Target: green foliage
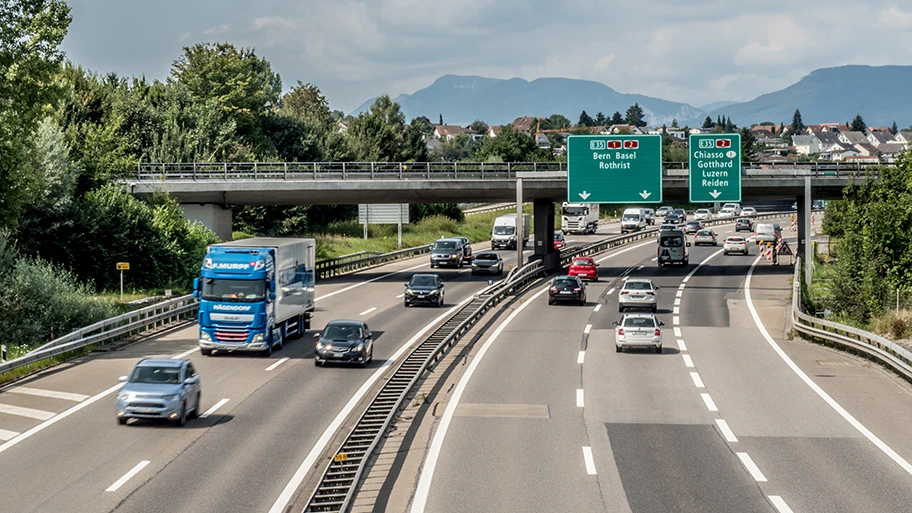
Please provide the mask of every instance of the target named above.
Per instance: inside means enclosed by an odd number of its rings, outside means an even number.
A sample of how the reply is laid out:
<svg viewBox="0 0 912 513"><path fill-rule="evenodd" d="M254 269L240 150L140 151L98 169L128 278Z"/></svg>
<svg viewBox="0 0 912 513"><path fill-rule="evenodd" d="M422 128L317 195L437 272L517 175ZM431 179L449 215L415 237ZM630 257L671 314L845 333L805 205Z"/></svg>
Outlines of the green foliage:
<svg viewBox="0 0 912 513"><path fill-rule="evenodd" d="M857 114L853 119L850 126L850 130L864 133L867 129L867 126L860 114Z"/></svg>
<svg viewBox="0 0 912 513"><path fill-rule="evenodd" d="M474 122L470 124L468 128L473 132L483 134L487 132L489 125L483 121L479 120L475 120Z"/></svg>
<svg viewBox="0 0 912 513"><path fill-rule="evenodd" d="M896 121L894 120L892 124L890 129L890 133L895 136L899 131Z"/></svg>
<svg viewBox="0 0 912 513"><path fill-rule="evenodd" d="M801 114L799 109L796 109L793 118L792 123L789 130L789 133L795 135L802 134L807 127L803 123Z"/></svg>
<svg viewBox="0 0 912 513"><path fill-rule="evenodd" d="M610 122L611 125L617 125L624 124L624 119L622 116L620 112L616 111L612 116Z"/></svg>
<svg viewBox="0 0 912 513"><path fill-rule="evenodd" d="M703 129L709 129L714 127L714 124L710 116L707 115L701 127Z"/></svg>
<svg viewBox="0 0 912 513"><path fill-rule="evenodd" d="M485 138L476 156L480 161L514 162L521 162L551 160L550 150L543 152L537 147L533 138L523 133L516 131L511 125L505 125L497 137L492 138Z"/></svg>
<svg viewBox="0 0 912 513"><path fill-rule="evenodd" d="M756 138L753 133L753 131L747 128L743 128L740 132L741 136L741 142L742 162L753 162L757 160L760 149ZM733 127L730 131L734 131Z"/></svg>
<svg viewBox="0 0 912 513"><path fill-rule="evenodd" d="M645 120L645 114L642 108L636 103L627 109L625 118L626 124L638 127L645 127L647 124Z"/></svg>
<svg viewBox="0 0 912 513"><path fill-rule="evenodd" d="M413 121L406 129L405 117L397 103L391 101L388 95L382 95L374 103L368 111L362 113L353 120L347 132L347 139L350 158L355 161L427 161L427 150L423 140L422 123Z"/></svg>
<svg viewBox="0 0 912 513"><path fill-rule="evenodd" d="M441 141L439 146L429 152L428 157L429 161L441 161L445 162L474 160L477 151L482 143L465 134L459 134L451 139Z"/></svg>
<svg viewBox="0 0 912 513"><path fill-rule="evenodd" d="M449 218L457 222L463 222L465 218L463 211L457 204L409 204L409 218L411 223L416 223L428 217L441 216Z"/></svg>
<svg viewBox="0 0 912 513"><path fill-rule="evenodd" d="M588 127L595 126L595 121L584 109L580 115L576 126L583 127Z"/></svg>
<svg viewBox="0 0 912 513"><path fill-rule="evenodd" d="M602 112L598 112L595 119L596 126L604 126L607 120L605 116Z"/></svg>
<svg viewBox="0 0 912 513"><path fill-rule="evenodd" d="M904 310L890 310L874 321L874 331L876 333L888 336L894 339L912 338L912 311Z"/></svg>

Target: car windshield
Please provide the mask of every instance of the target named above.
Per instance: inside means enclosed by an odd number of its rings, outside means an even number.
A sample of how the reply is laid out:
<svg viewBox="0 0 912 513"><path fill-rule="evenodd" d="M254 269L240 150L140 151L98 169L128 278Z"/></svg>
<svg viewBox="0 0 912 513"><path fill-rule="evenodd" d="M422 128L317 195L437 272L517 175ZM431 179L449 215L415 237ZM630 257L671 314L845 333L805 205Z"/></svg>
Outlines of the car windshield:
<svg viewBox="0 0 912 513"><path fill-rule="evenodd" d="M684 245L682 237L674 236L667 236L660 239L660 245L663 247L680 247Z"/></svg>
<svg viewBox="0 0 912 513"><path fill-rule="evenodd" d="M480 253L475 255L475 259L476 261L481 260L490 260L495 261L499 258L497 254L489 253Z"/></svg>
<svg viewBox="0 0 912 513"><path fill-rule="evenodd" d="M588 215L588 208L582 207L564 207L562 213L563 215L574 216L581 216Z"/></svg>
<svg viewBox="0 0 912 513"><path fill-rule="evenodd" d="M574 288L579 286L578 282L572 279L560 279L554 281L553 285L559 289Z"/></svg>
<svg viewBox="0 0 912 513"><path fill-rule="evenodd" d="M129 380L130 383L159 384L176 384L180 383L180 367L167 367L141 366L135 368L132 373Z"/></svg>
<svg viewBox="0 0 912 513"><path fill-rule="evenodd" d="M761 225L757 225L757 232L760 233L772 233L774 230L773 225L769 224L759 224Z"/></svg>
<svg viewBox="0 0 912 513"><path fill-rule="evenodd" d="M560 233L555 233L553 237L554 237L554 240L563 240L564 238L562 234Z"/></svg>
<svg viewBox="0 0 912 513"><path fill-rule="evenodd" d="M629 317L624 319L624 327L631 328L654 328L656 324L654 319L649 317Z"/></svg>
<svg viewBox="0 0 912 513"><path fill-rule="evenodd" d="M413 276L410 281L409 286L412 287L436 287L436 281L435 277L431 276Z"/></svg>
<svg viewBox="0 0 912 513"><path fill-rule="evenodd" d="M351 340L360 339L362 335L362 330L360 326L342 325L330 325L325 330L321 338L338 340L339 339L347 339Z"/></svg>
<svg viewBox="0 0 912 513"><path fill-rule="evenodd" d="M704 209L700 209L695 212L695 213L700 214L707 214L708 212L709 211Z"/></svg>
<svg viewBox="0 0 912 513"><path fill-rule="evenodd" d="M577 259L572 262L572 265L577 266L591 266L593 265L593 261L586 259Z"/></svg>
<svg viewBox="0 0 912 513"><path fill-rule="evenodd" d="M699 236L712 236L713 234L714 233L710 230L701 230L696 234Z"/></svg>
<svg viewBox="0 0 912 513"><path fill-rule="evenodd" d="M263 279L255 280L221 279L209 278L202 281L202 299L211 301L230 302L258 302L265 300L266 288L266 283Z"/></svg>
<svg viewBox="0 0 912 513"><path fill-rule="evenodd" d="M674 213L679 214L683 214L685 213L683 209L676 209L675 208Z"/></svg>
<svg viewBox="0 0 912 513"><path fill-rule="evenodd" d="M515 233L515 226L498 225L493 228L493 234L498 235L511 235Z"/></svg>
<svg viewBox="0 0 912 513"><path fill-rule="evenodd" d="M434 243L433 248L435 250L452 250L456 249L456 241L438 241Z"/></svg>
<svg viewBox="0 0 912 513"><path fill-rule="evenodd" d="M736 221L739 223L749 223L750 221L750 220L745 218L741 218Z"/></svg>
<svg viewBox="0 0 912 513"><path fill-rule="evenodd" d="M628 281L625 285L624 289L629 290L652 290L651 284L647 282L632 282Z"/></svg>

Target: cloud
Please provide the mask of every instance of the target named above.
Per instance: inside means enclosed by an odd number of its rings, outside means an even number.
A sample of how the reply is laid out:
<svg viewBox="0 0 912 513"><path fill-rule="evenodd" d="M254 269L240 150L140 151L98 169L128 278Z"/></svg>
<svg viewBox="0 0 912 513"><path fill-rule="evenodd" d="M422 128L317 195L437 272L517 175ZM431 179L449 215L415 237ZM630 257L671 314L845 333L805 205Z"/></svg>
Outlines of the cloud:
<svg viewBox="0 0 912 513"><path fill-rule="evenodd" d="M203 34L208 36L225 34L231 29L231 25L227 24L223 24L218 26L209 28L203 31Z"/></svg>
<svg viewBox="0 0 912 513"><path fill-rule="evenodd" d="M176 42L181 43L185 42L185 41L191 37L191 33L190 31L186 31L175 39Z"/></svg>

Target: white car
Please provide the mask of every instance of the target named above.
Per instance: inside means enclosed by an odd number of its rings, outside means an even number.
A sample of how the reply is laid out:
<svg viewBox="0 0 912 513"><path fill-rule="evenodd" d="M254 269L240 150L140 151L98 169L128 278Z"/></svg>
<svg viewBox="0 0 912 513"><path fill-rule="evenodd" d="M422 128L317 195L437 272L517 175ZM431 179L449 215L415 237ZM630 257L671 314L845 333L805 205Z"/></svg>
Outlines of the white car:
<svg viewBox="0 0 912 513"><path fill-rule="evenodd" d="M757 215L758 213L754 207L744 207L741 211L741 215L744 216L750 216Z"/></svg>
<svg viewBox="0 0 912 513"><path fill-rule="evenodd" d="M712 212L708 209L697 209L694 214L694 220L708 220L712 218Z"/></svg>
<svg viewBox="0 0 912 513"><path fill-rule="evenodd" d="M734 209L726 208L724 208L719 211L718 216L720 218L725 218L734 217L736 214Z"/></svg>
<svg viewBox="0 0 912 513"><path fill-rule="evenodd" d="M651 279L645 278L630 278L624 284L619 291L618 300L618 310L622 313L631 308L643 308L655 313L657 308L656 293L658 287L654 285Z"/></svg>
<svg viewBox="0 0 912 513"><path fill-rule="evenodd" d="M728 236L723 243L723 251L724 255L728 255L732 253L739 253L745 255L749 255L749 247L746 238L742 236Z"/></svg>
<svg viewBox="0 0 912 513"><path fill-rule="evenodd" d="M628 347L651 348L657 353L662 353L662 327L664 323L657 320L654 314L644 313L640 314L625 314L620 321L616 321L612 324L616 327L616 351L621 352Z"/></svg>

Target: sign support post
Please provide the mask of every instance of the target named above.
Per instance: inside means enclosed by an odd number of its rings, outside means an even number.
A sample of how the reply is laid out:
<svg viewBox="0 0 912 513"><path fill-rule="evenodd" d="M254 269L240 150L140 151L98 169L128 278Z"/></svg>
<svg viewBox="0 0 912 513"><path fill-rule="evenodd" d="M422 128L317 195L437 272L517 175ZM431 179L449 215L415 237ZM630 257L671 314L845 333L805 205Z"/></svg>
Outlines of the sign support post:
<svg viewBox="0 0 912 513"><path fill-rule="evenodd" d="M120 301L123 302L124 271L130 270L130 266L128 262L116 262L116 268L120 273Z"/></svg>
<svg viewBox="0 0 912 513"><path fill-rule="evenodd" d="M516 183L516 211L517 215L516 222L516 230L517 268L522 267L523 263L524 235L525 231L522 208L523 203L522 192L522 178L517 178Z"/></svg>

